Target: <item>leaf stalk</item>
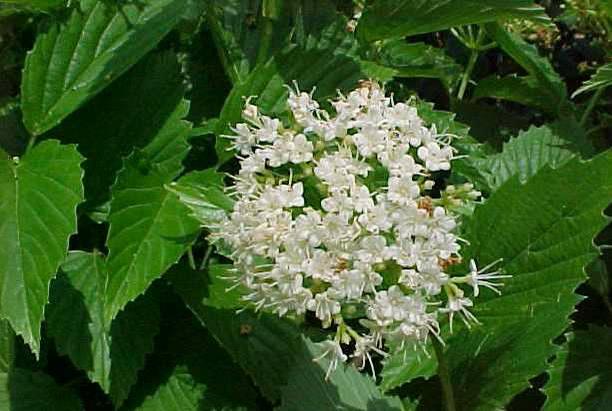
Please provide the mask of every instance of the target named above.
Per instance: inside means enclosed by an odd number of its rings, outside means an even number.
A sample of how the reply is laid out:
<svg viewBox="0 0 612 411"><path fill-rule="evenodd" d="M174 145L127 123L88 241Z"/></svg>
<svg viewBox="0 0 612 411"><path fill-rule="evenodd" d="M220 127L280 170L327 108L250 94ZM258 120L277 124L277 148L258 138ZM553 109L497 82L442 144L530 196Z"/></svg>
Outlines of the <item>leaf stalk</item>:
<svg viewBox="0 0 612 411"><path fill-rule="evenodd" d="M456 411L456 407L455 403L453 390L451 382L449 369L446 360L441 342L434 338L432 338L432 342L434 350L438 363L438 376L440 380L443 394L445 407L446 411Z"/></svg>

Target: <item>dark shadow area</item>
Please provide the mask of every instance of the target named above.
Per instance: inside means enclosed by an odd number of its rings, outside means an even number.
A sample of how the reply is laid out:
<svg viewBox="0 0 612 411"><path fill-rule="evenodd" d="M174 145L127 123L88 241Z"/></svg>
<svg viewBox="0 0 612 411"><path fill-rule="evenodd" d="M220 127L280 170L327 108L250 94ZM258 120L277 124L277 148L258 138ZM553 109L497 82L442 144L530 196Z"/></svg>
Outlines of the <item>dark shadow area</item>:
<svg viewBox="0 0 612 411"><path fill-rule="evenodd" d="M87 205L98 206L109 199L109 188L114 183L116 174L122 165L122 159L128 155L136 148L142 148L154 139L167 121L171 118L182 98L185 90L180 74L180 67L175 57L168 53L150 53L102 92L66 118L59 126L46 133L42 138L56 138L65 143L78 144L79 150L87 159L83 165L85 172L84 182Z"/></svg>

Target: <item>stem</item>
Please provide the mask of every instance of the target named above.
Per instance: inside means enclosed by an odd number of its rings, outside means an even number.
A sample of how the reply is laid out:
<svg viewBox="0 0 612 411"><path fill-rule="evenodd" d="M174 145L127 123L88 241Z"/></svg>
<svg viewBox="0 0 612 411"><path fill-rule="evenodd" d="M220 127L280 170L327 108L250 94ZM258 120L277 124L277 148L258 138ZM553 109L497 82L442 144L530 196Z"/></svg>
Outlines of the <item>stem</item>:
<svg viewBox="0 0 612 411"><path fill-rule="evenodd" d="M610 314L611 316L612 314L612 302L609 295L611 294L608 292L603 292L605 293L601 293L602 299L604 304L608 310Z"/></svg>
<svg viewBox="0 0 612 411"><path fill-rule="evenodd" d="M205 253L205 254L199 267L200 271L201 270L205 269L207 265L213 250L213 245L209 243Z"/></svg>
<svg viewBox="0 0 612 411"><path fill-rule="evenodd" d="M265 63L269 57L272 40L275 21L279 19L283 5L283 0L263 0L261 7L262 34L260 38L260 42L256 59L256 63L257 65Z"/></svg>
<svg viewBox="0 0 612 411"><path fill-rule="evenodd" d="M476 49L472 49L469 59L468 64L464 73L463 74L459 90L457 96L458 100L462 100L464 96L471 74L473 70L479 54L479 51Z"/></svg>
<svg viewBox="0 0 612 411"><path fill-rule="evenodd" d="M242 80L238 69L224 50L226 50L223 39L223 29L220 24L215 13L214 6L210 4L206 12L206 19L211 32L218 56L224 69L232 84L238 83Z"/></svg>
<svg viewBox="0 0 612 411"><path fill-rule="evenodd" d="M272 40L273 26L273 22L270 18L262 17L262 25L263 23L262 31L262 35L256 59L256 65L265 63L269 56L269 52Z"/></svg>
<svg viewBox="0 0 612 411"><path fill-rule="evenodd" d="M603 93L603 92L605 88L603 87L596 91L589 101L587 107L580 120L580 127L584 127L588 118L593 110L597 102Z"/></svg>
<svg viewBox="0 0 612 411"><path fill-rule="evenodd" d="M446 411L456 411L456 409L453 392L448 365L444 356L442 344L436 339L432 337L433 346L438 363L438 376L441 383Z"/></svg>
<svg viewBox="0 0 612 411"><path fill-rule="evenodd" d="M35 144L37 137L36 135L32 134L29 139L25 150L26 154Z"/></svg>
<svg viewBox="0 0 612 411"><path fill-rule="evenodd" d="M189 265L192 270L196 270L196 265L192 249L192 247L189 247L187 252L188 256Z"/></svg>

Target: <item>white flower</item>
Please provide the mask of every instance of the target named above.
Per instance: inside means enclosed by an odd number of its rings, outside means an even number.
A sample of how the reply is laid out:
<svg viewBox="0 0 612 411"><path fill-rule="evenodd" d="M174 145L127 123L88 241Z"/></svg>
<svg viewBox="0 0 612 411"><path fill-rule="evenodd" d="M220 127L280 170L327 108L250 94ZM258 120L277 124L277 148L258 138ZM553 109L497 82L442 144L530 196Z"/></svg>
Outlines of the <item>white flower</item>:
<svg viewBox="0 0 612 411"><path fill-rule="evenodd" d="M331 324L331 320L334 315L340 313L341 307L339 302L329 297L328 292L324 292L315 295L313 299L309 300L306 307L309 311L314 311L317 318L322 321L324 328L328 328Z"/></svg>
<svg viewBox="0 0 612 411"><path fill-rule="evenodd" d="M353 139L360 154L366 157L369 157L385 149L386 141L386 133L387 132L369 124L360 130L357 134L353 135Z"/></svg>
<svg viewBox="0 0 612 411"><path fill-rule="evenodd" d="M321 202L321 207L327 212L332 212L345 214L347 213L352 214L353 208L353 200L346 192L342 191L334 191L330 197L324 198Z"/></svg>
<svg viewBox="0 0 612 411"><path fill-rule="evenodd" d="M240 152L240 170L228 190L235 201L233 210L212 229L211 240L221 241L232 249L231 257L240 273L239 283L248 290L243 299L253 308L283 315L299 316L310 310L322 322L322 328L336 330L334 339L324 343L331 362L326 375L347 358L339 344L355 345L352 357L371 362L371 353L384 354L383 347L423 347L431 337L440 339L438 317L448 313L451 324L457 312L468 325L478 321L469 310L474 304L459 287L463 284L473 288L475 298L484 286L499 294L499 279L508 277L496 271L488 272L492 264L479 271L472 260L469 274L449 277L447 266L460 262L460 240L456 233L460 215L453 205L476 200L480 195L471 184L445 187L436 172L450 169L454 156L450 137L424 125L415 108L409 104L393 102L379 85L367 82L357 89L332 101L333 113L322 109L309 93L300 92L297 88L289 90L287 121L265 116L248 98L242 115L246 122L234 126L233 146ZM344 316L360 321L360 332L351 328ZM434 192L434 181L441 182Z"/></svg>
<svg viewBox="0 0 612 411"><path fill-rule="evenodd" d="M279 131L280 121L277 119L272 119L266 116L261 116L260 121L260 128L256 132L258 142L268 142L272 143L276 141L279 136L278 129Z"/></svg>
<svg viewBox="0 0 612 411"><path fill-rule="evenodd" d="M351 187L351 198L356 212L361 213L373 209L375 205L370 193L368 189L365 185L357 185L357 184Z"/></svg>
<svg viewBox="0 0 612 411"><path fill-rule="evenodd" d="M426 168L431 171L446 170L450 170L450 161L452 158L452 149L449 145L442 148L441 149L439 144L435 142L431 142L418 148L417 153L420 159L424 160Z"/></svg>
<svg viewBox="0 0 612 411"><path fill-rule="evenodd" d="M360 248L356 250L356 256L361 262L370 263L378 263L383 261L386 250L386 241L384 237L377 235L373 235L362 238L360 242Z"/></svg>
<svg viewBox="0 0 612 411"><path fill-rule="evenodd" d="M460 289L456 288L453 293L449 295L449 299L445 308L440 309L440 311L449 314L450 331L452 332L453 318L455 313L459 313L463 321L468 328L471 328L470 322L478 324L480 323L477 319L468 309L474 305L470 298L464 297L464 293Z"/></svg>
<svg viewBox="0 0 612 411"><path fill-rule="evenodd" d="M303 262L303 271L310 277L328 282L332 282L335 278L335 260L332 255L332 254L320 249L316 249L311 257Z"/></svg>
<svg viewBox="0 0 612 411"><path fill-rule="evenodd" d="M313 151L314 147L312 142L308 141L303 134L298 134L293 138L291 150L289 157L291 162L297 164L311 161L313 157Z"/></svg>
<svg viewBox="0 0 612 411"><path fill-rule="evenodd" d="M324 358L328 358L329 364L325 376L325 380L328 380L331 373L333 371L338 367L338 363L343 363L347 361L347 356L343 352L339 342L335 340L326 340L319 343L322 348L323 352L320 356L313 359L313 361L318 362Z"/></svg>
<svg viewBox="0 0 612 411"><path fill-rule="evenodd" d="M243 123L239 123L234 127L230 129L236 134L232 136L223 135L222 137L233 139L234 143L233 147L237 150L244 155L251 153L252 148L257 142L257 137L255 133L249 128L247 124Z"/></svg>
<svg viewBox="0 0 612 411"><path fill-rule="evenodd" d="M501 262L501 259L497 260L490 264L479 270L476 265L476 262L472 259L470 262L470 272L466 277L465 283L473 287L473 293L476 298L479 294L479 286L483 286L490 289L499 295L501 295L501 291L497 288L505 285L502 283L491 281L512 277L509 275L501 275L500 271L486 272L491 268Z"/></svg>
<svg viewBox="0 0 612 411"><path fill-rule="evenodd" d="M388 192L387 196L389 200L400 205L409 205L414 204L414 200L420 195L420 189L417 183L412 180L411 177L390 177L388 181Z"/></svg>

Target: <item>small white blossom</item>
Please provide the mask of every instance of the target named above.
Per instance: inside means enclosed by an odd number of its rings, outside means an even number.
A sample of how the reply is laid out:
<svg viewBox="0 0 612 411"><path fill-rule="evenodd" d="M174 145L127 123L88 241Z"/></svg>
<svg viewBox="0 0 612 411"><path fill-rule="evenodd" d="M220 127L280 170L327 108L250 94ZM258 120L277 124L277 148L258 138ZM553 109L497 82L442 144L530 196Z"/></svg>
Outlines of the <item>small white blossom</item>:
<svg viewBox="0 0 612 411"><path fill-rule="evenodd" d="M445 187L436 172L449 170L454 157L451 136L437 133L435 126L427 127L411 103L395 103L376 83L364 83L361 87L330 102L335 112L325 111L313 98L313 94L289 89L287 121L265 116L248 98L243 111L244 122L233 127L233 146L240 154L240 168L229 191L235 200L234 209L213 229L212 240L220 240L232 250L231 257L240 274L240 284L248 290L243 299L257 310L267 310L280 316L313 313L323 328L337 331L334 339L323 342L325 356L331 360L326 375L347 359L340 344L354 344L353 358L372 366L371 353L385 354L384 347L423 347L431 337L441 340L439 320L446 314L451 325L456 313L469 326L478 321L470 311L474 303L460 287L470 288L476 298L483 286L499 294L500 280L510 277L491 270L495 263L480 269L470 260L470 272L464 276L451 275L448 266L459 263L461 247L457 231L460 215L453 206L478 199L480 195L470 183ZM362 324L362 334L352 329L344 320L349 313Z"/></svg>
<svg viewBox="0 0 612 411"><path fill-rule="evenodd" d="M325 375L325 379L328 380L331 373L333 371L338 367L338 363L343 363L347 361L347 356L343 352L339 342L335 340L326 340L319 343L323 350L323 354L318 357L314 358L313 361L318 362L324 358L328 358L329 362L328 368Z"/></svg>
<svg viewBox="0 0 612 411"><path fill-rule="evenodd" d="M465 278L465 282L473 288L473 293L476 298L479 294L479 286L483 286L490 289L499 295L501 295L501 291L497 288L505 284L493 281L500 279L511 278L511 275L501 275L499 271L486 272L491 268L500 262L502 260L497 260L490 264L479 270L476 265L476 262L472 259L470 262L470 273Z"/></svg>

